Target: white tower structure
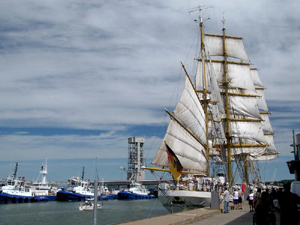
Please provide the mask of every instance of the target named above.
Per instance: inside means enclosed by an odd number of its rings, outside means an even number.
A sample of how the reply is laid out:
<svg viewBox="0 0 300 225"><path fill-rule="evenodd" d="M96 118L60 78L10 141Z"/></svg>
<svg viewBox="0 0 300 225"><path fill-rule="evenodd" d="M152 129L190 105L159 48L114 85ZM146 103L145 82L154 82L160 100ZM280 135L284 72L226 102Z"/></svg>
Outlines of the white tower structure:
<svg viewBox="0 0 300 225"><path fill-rule="evenodd" d="M41 175L42 173L42 178L41 185L47 186L45 185L47 185L46 174L47 176L47 157L45 163L45 164L42 165L40 172Z"/></svg>
<svg viewBox="0 0 300 225"><path fill-rule="evenodd" d="M144 152L143 148L145 140L144 138L140 137L130 137L132 138L128 138L128 165L127 176L127 180L144 180L145 178L145 171L140 167L144 166L144 155L143 157Z"/></svg>

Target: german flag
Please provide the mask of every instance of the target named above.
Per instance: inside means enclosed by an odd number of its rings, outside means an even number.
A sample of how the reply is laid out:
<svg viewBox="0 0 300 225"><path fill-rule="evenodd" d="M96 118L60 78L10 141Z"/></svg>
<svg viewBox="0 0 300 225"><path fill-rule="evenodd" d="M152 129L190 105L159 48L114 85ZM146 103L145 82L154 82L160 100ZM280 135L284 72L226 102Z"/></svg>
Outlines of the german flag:
<svg viewBox="0 0 300 225"><path fill-rule="evenodd" d="M166 144L167 152L169 159L169 167L170 171L172 174L174 181L175 179L177 183L178 182L181 176L183 169L183 168L179 160L175 154L167 144L165 143Z"/></svg>

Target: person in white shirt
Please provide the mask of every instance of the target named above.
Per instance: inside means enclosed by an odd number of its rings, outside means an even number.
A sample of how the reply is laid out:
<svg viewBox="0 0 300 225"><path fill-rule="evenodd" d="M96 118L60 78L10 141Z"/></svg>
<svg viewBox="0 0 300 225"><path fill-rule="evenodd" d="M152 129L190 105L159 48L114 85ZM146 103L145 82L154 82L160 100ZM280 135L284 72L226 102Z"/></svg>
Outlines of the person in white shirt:
<svg viewBox="0 0 300 225"><path fill-rule="evenodd" d="M236 188L235 187L233 194L233 199L234 209L238 210L239 196L239 194Z"/></svg>
<svg viewBox="0 0 300 225"><path fill-rule="evenodd" d="M223 194L224 198L224 213L229 213L229 208L230 194L226 186L225 189L225 190Z"/></svg>
<svg viewBox="0 0 300 225"><path fill-rule="evenodd" d="M250 212L253 212L254 210L254 206L253 202L254 198L254 194L252 190L250 190L250 194L248 195L247 199L249 203Z"/></svg>

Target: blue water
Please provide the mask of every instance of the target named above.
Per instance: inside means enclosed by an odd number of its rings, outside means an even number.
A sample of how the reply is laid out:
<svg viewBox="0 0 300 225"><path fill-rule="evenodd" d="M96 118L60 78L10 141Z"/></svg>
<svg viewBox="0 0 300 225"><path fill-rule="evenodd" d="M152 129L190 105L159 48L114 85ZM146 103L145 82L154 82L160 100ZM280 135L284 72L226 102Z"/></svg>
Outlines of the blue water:
<svg viewBox="0 0 300 225"><path fill-rule="evenodd" d="M93 211L79 211L79 202L62 202L50 201L52 202L38 203L5 204L0 204L0 225L7 225L17 224L28 225L36 224L48 225L58 224L71 225L84 225L93 224ZM149 200L111 200L103 202L103 208L97 211L97 224L105 225L110 224L115 224L153 217L169 214L169 213L162 205L158 199L153 199Z"/></svg>

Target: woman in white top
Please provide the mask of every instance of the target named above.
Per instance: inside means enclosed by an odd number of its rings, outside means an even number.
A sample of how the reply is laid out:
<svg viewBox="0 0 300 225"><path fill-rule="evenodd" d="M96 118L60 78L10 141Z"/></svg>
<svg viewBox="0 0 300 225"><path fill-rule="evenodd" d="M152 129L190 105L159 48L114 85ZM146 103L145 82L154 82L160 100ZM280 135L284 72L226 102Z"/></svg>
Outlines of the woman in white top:
<svg viewBox="0 0 300 225"><path fill-rule="evenodd" d="M236 209L238 209L238 205L239 201L238 202L239 197L237 189L235 188L233 193L233 197L234 209L238 210Z"/></svg>
<svg viewBox="0 0 300 225"><path fill-rule="evenodd" d="M253 212L254 210L254 206L253 202L254 198L254 194L252 190L250 190L250 194L249 194L247 199L249 203L250 212Z"/></svg>

